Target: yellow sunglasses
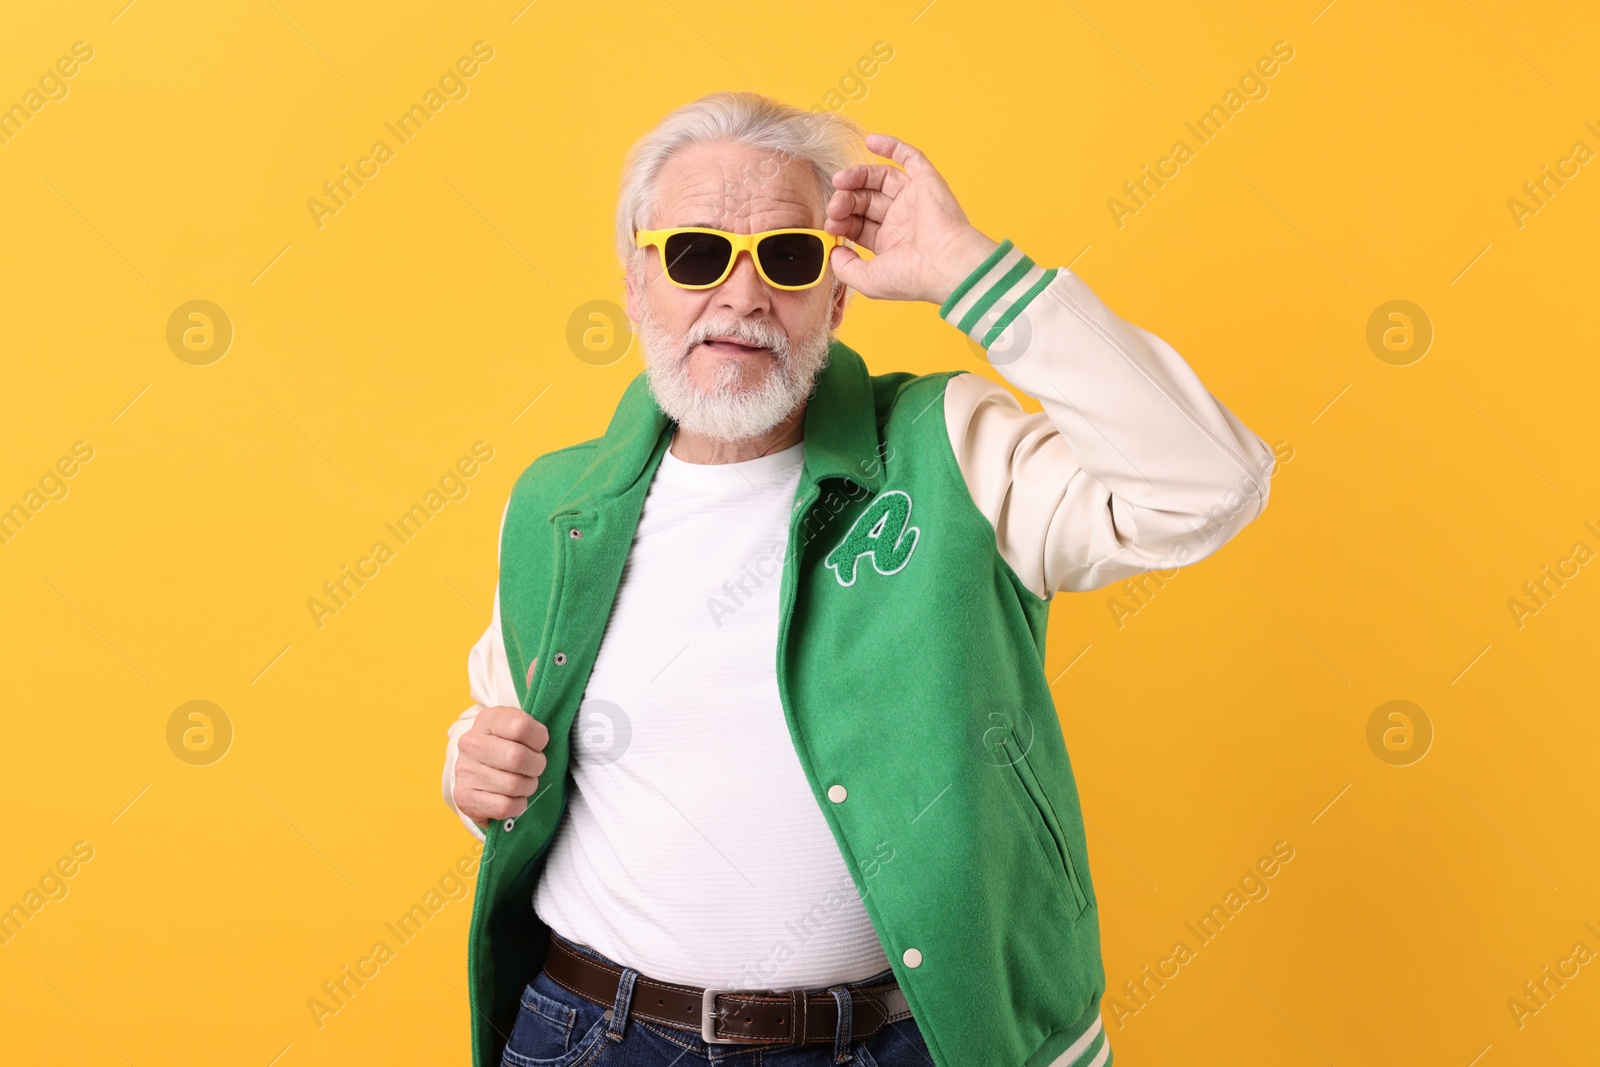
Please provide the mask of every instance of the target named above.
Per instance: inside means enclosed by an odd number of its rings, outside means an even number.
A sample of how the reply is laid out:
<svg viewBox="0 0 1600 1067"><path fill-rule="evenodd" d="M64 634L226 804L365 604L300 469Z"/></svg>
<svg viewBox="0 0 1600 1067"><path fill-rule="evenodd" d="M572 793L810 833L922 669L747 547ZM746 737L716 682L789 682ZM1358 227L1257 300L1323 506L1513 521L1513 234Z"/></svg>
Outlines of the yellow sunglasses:
<svg viewBox="0 0 1600 1067"><path fill-rule="evenodd" d="M636 248L655 246L660 254L663 272L676 287L693 290L708 289L721 284L730 274L740 251L749 251L759 274L767 284L782 290L802 290L818 285L826 272L830 250L844 238L819 229L785 228L750 234L738 234L710 228L682 227L636 231Z"/></svg>

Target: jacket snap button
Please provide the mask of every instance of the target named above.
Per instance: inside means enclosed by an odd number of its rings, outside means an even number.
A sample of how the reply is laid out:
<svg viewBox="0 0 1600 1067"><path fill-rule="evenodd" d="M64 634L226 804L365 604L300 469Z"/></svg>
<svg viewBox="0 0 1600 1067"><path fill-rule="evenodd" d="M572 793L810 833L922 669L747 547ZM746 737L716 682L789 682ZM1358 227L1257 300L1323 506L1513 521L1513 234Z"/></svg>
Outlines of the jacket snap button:
<svg viewBox="0 0 1600 1067"><path fill-rule="evenodd" d="M842 803L846 798L847 792L844 786L840 784L834 784L829 789L827 794L830 800L836 803Z"/></svg>
<svg viewBox="0 0 1600 1067"><path fill-rule="evenodd" d="M582 534L581 530L577 528L571 528L569 531L570 537L575 540L581 538Z"/></svg>
<svg viewBox="0 0 1600 1067"><path fill-rule="evenodd" d="M515 818L509 818L504 820L503 827L504 831L509 832L514 828L515 822Z"/></svg>
<svg viewBox="0 0 1600 1067"><path fill-rule="evenodd" d="M915 948L910 948L905 951L903 955L903 960L906 966L912 968L918 967L921 963L923 958L921 952Z"/></svg>
<svg viewBox="0 0 1600 1067"><path fill-rule="evenodd" d="M566 653L557 651L554 655L553 658L554 663L558 666L564 665L567 660Z"/></svg>

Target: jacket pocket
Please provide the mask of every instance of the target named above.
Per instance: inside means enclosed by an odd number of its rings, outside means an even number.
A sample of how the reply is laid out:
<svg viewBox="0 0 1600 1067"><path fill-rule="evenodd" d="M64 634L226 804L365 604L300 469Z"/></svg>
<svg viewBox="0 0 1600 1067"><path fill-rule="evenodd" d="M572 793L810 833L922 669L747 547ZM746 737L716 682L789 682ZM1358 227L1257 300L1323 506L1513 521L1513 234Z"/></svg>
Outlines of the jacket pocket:
<svg viewBox="0 0 1600 1067"><path fill-rule="evenodd" d="M1087 909L1087 898L1083 889L1060 823L1026 755L1019 747L1014 736L1007 735L1004 741L1004 750L1012 778L1020 789L1021 797L1036 817L1045 837L1051 844L1051 857L1054 871L1064 877L1068 887L1074 920Z"/></svg>

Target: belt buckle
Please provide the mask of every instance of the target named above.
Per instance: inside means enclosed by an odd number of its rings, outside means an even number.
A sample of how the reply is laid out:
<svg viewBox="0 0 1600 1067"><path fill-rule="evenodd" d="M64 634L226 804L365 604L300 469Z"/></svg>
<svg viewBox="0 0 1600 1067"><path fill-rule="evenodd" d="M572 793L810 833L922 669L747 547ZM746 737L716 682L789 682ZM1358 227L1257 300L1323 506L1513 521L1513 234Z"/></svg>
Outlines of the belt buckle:
<svg viewBox="0 0 1600 1067"><path fill-rule="evenodd" d="M739 992L735 987L706 987L702 993L701 1034L703 1041L714 1044L742 1044L761 1043L739 1038L716 1036L714 1032L717 1017L715 1009L715 999L718 994Z"/></svg>

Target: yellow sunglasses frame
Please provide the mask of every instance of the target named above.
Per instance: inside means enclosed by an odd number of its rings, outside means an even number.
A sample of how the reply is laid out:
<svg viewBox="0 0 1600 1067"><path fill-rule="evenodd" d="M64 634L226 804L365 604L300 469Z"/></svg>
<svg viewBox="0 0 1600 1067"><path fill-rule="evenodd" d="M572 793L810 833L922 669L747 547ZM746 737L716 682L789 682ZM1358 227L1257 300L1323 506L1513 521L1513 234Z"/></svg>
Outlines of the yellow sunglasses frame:
<svg viewBox="0 0 1600 1067"><path fill-rule="evenodd" d="M832 248L844 241L843 237L819 229L797 228L783 228L748 234L738 234L712 228L696 227L678 227L674 228L635 231L635 247L641 249L655 245L660 259L663 275L672 285L689 290L703 290L713 288L723 283L731 273L741 252L748 252L756 270L765 283L777 289L789 291L805 290L819 285L826 275L828 262ZM789 286L778 284L769 277L762 266L757 250L758 243L766 237L790 233L807 234L819 237L824 242L824 268L816 281L807 285ZM685 233L699 233L716 235L727 239L733 247L723 273L713 282L703 285L686 285L672 278L666 261L665 242L671 236Z"/></svg>

